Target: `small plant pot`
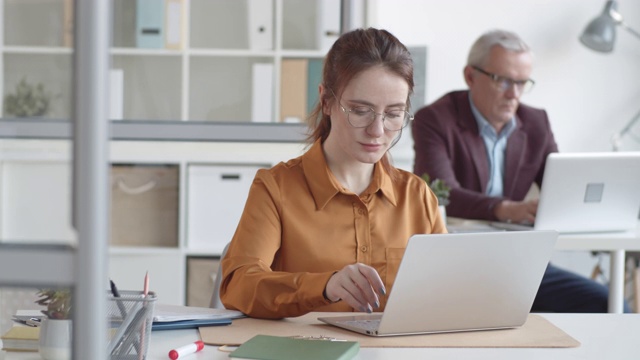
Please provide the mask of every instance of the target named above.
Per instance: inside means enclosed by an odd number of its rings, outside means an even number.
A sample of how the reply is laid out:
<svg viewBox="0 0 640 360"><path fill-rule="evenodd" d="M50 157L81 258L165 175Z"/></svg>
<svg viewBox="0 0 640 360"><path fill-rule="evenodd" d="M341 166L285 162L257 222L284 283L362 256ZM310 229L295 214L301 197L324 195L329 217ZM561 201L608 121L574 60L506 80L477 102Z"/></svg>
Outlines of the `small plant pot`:
<svg viewBox="0 0 640 360"><path fill-rule="evenodd" d="M439 205L438 207L442 218L445 225L446 225L447 221L446 207L443 205Z"/></svg>
<svg viewBox="0 0 640 360"><path fill-rule="evenodd" d="M45 318L41 325L39 340L39 352L43 360L71 360L72 321L68 319L66 320L51 319Z"/></svg>

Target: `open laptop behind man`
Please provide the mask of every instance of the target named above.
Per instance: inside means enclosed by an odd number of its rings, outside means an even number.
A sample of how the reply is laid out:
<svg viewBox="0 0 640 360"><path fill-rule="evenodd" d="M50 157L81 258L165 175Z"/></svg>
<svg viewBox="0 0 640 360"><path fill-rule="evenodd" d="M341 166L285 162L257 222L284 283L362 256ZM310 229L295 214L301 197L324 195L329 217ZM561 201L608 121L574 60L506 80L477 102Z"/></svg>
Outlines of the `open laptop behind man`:
<svg viewBox="0 0 640 360"><path fill-rule="evenodd" d="M547 158L536 217L533 226L520 226L516 224L492 223L492 226L512 230L534 229L539 230L554 230L563 233L616 232L635 231L638 221L638 214L640 210L640 152L609 152L605 153L551 153Z"/></svg>
<svg viewBox="0 0 640 360"><path fill-rule="evenodd" d="M415 235L410 238L385 310L383 314L330 317L320 317L320 321L371 336L383 336L509 328L523 325L530 310L543 275L552 254L557 235L554 231L514 232Z"/></svg>

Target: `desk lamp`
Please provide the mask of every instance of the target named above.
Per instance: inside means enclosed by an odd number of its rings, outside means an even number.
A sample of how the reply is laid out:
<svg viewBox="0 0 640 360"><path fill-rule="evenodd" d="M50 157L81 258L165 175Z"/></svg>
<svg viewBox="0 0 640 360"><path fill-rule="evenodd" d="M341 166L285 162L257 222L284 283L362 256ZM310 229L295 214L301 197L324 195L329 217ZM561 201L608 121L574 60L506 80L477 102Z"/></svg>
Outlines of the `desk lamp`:
<svg viewBox="0 0 640 360"><path fill-rule="evenodd" d="M631 28L623 21L623 17L617 10L617 4L615 0L611 0L606 2L603 12L589 23L579 38L582 43L589 48L596 51L607 53L613 50L616 34L616 26L619 25L640 39L640 32ZM631 127L640 119L640 110L627 124L622 130L614 134L611 140L614 151L618 151L620 147L621 138L630 131Z"/></svg>

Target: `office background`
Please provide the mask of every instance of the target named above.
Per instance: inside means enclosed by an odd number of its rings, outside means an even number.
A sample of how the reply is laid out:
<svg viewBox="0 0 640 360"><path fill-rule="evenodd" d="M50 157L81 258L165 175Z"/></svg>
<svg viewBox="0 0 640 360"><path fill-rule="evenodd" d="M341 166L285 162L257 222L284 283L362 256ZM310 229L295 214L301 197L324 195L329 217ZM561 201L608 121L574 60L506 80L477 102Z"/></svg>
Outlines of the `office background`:
<svg viewBox="0 0 640 360"><path fill-rule="evenodd" d="M426 47L425 103L429 103L448 91L464 87L462 71L470 45L480 33L493 28L505 28L518 32L533 48L537 58L533 76L537 83L536 88L523 100L531 105L544 107L549 113L561 151L610 151L610 134L620 130L640 105L640 42L619 28L615 51L610 54L597 53L582 46L577 38L588 22L602 11L605 0L532 0L520 1L498 0L455 0L447 2L427 0L369 0L367 10L368 25L388 29L410 47ZM213 145L189 146L189 151L200 154L186 160L169 149L162 150L145 143L119 144L112 148L112 160L121 163L169 163L180 168L181 173L198 169L190 166L190 162L225 164L235 162L264 166L295 156L298 147L266 146L262 144ZM185 258L202 253L187 236L185 222L178 225L182 229L173 241L178 244L171 249L111 249L111 276L125 280L123 286L130 289L140 285L136 276L127 284L125 274L144 272L151 267L155 279L176 277L178 291L159 291L166 298L181 302L185 290ZM413 158L411 135L405 132L403 139L393 151L399 167L411 169ZM620 0L619 10L633 28L640 28L640 1ZM567 254L562 263L588 275L594 261L587 253L576 259L575 253ZM623 150L640 149L640 145L627 136L623 142ZM181 190L181 221L185 221L187 192ZM61 176L56 186L66 190L65 177ZM69 199L67 192L46 195ZM51 236L51 229L43 229L44 235ZM182 174L181 183L186 183L187 176ZM55 168L65 175L66 168ZM62 147L59 152L65 154L68 148ZM67 220L57 223L67 226ZM174 149L184 150L182 144ZM169 290L177 288L168 283Z"/></svg>
<svg viewBox="0 0 640 360"><path fill-rule="evenodd" d="M533 48L535 59L532 77L537 82L532 92L524 96L522 101L531 105L545 108L548 112L560 151L608 151L612 149L610 138L613 133L621 130L640 108L640 40L620 27L617 28L617 38L613 53L599 53L585 47L577 39L590 20L602 13L606 0L485 0L481 1L467 0L442 1L432 0L371 0L370 19L371 25L388 29L407 45L421 44L428 46L426 94L428 104L450 90L465 87L462 72L470 46L482 32L495 28L504 28L518 33ZM631 28L640 29L640 0L619 0L618 10ZM640 143L626 136L622 144L622 150L640 150ZM640 127L637 123L633 133L640 134ZM408 146L406 137L402 145Z"/></svg>

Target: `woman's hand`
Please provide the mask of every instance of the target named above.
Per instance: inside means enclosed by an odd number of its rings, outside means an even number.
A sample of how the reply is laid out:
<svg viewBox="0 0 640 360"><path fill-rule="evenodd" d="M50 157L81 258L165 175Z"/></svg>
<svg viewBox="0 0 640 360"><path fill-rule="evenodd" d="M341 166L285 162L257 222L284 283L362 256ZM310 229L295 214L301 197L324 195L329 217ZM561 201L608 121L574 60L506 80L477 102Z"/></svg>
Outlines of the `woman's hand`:
<svg viewBox="0 0 640 360"><path fill-rule="evenodd" d="M371 313L374 309L380 306L379 296L384 296L386 293L383 282L375 269L367 265L356 263L357 264L348 265L333 275L327 283L325 290L326 297L330 300L335 302L341 300L346 302L353 308L363 312Z"/></svg>

